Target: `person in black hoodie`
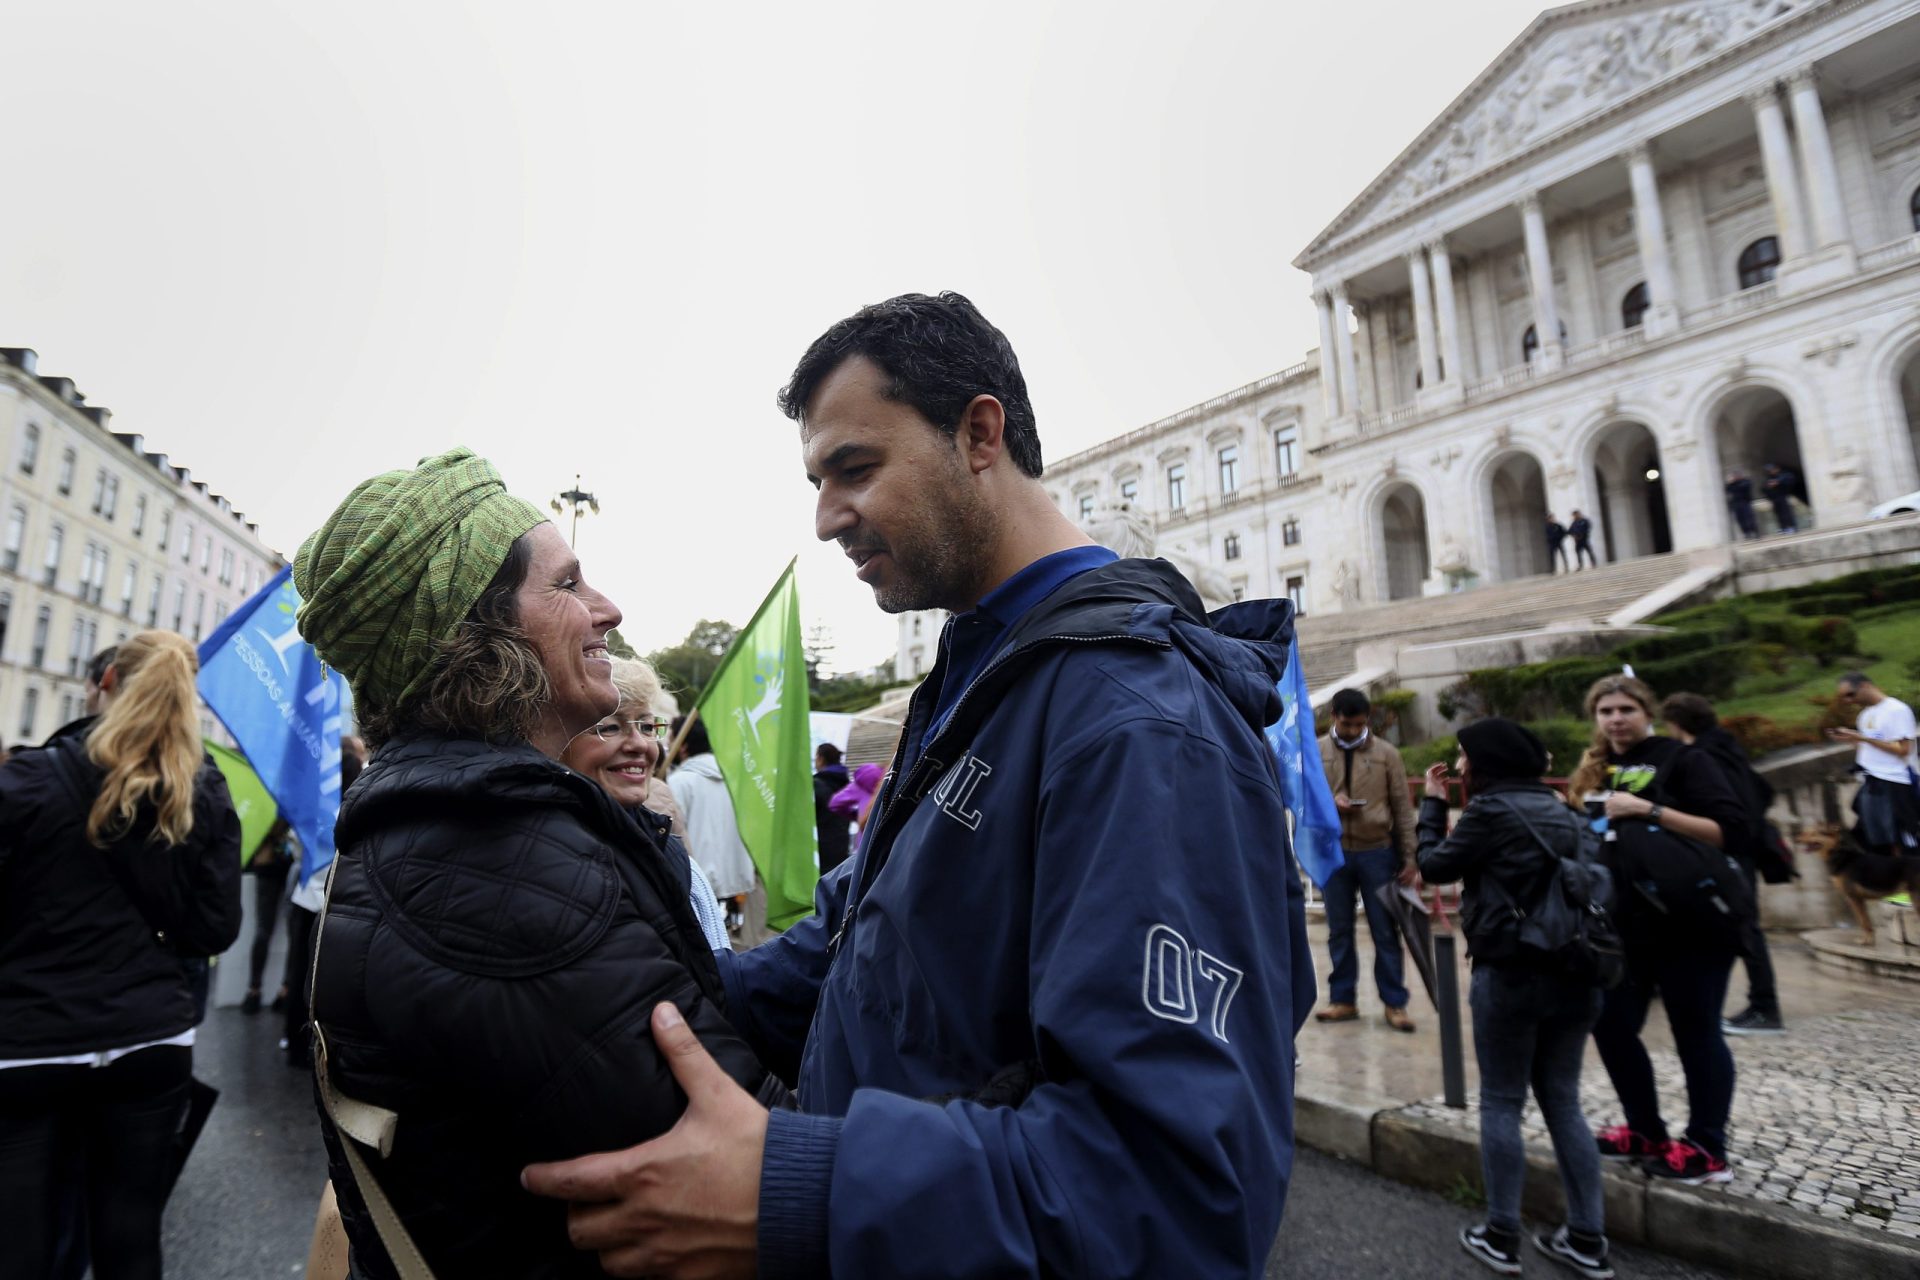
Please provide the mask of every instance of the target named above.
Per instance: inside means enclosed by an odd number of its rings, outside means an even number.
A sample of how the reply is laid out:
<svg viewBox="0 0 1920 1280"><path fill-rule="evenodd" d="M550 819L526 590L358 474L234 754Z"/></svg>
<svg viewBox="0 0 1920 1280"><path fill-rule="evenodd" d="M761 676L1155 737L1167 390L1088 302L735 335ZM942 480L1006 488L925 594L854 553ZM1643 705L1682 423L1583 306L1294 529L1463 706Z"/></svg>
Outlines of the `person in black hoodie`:
<svg viewBox="0 0 1920 1280"><path fill-rule="evenodd" d="M1709 755L1720 765L1734 794L1743 801L1749 818L1745 844L1728 848L1747 877L1758 903L1760 877L1755 853L1759 842L1767 838L1766 814L1773 800L1773 788L1752 766L1740 744L1720 724L1711 702L1701 695L1681 692L1666 697L1660 711L1671 735ZM1757 909L1745 920L1743 956L1749 984L1748 1008L1723 1022L1725 1031L1737 1035L1778 1034L1785 1031L1766 937Z"/></svg>
<svg viewBox="0 0 1920 1280"><path fill-rule="evenodd" d="M1625 1123L1600 1132L1596 1145L1604 1158L1641 1161L1649 1174L1695 1185L1729 1181L1726 1128L1735 1088L1735 1065L1722 1031L1721 1014L1736 949L1721 938L1680 917L1657 910L1618 877L1617 918L1629 968L1625 982L1607 994L1593 1037L1625 1114ZM1652 688L1630 675L1604 677L1589 688L1584 704L1597 733L1569 782L1568 804L1580 807L1588 795L1603 795L1608 821L1638 820L1717 849L1740 847L1749 820L1718 765L1706 753L1652 732L1659 702ZM1662 1120L1652 1064L1639 1035L1656 992L1664 1006L1687 1081L1690 1116L1684 1135L1673 1139Z"/></svg>
<svg viewBox="0 0 1920 1280"><path fill-rule="evenodd" d="M18 753L0 772L0 1201L8 1227L3 1274L36 1278L53 1274L57 1208L75 1176L84 1182L88 1248L98 1280L158 1280L161 1274L161 1214L191 1075L196 1003L181 959L221 953L240 930L240 829L227 786L199 740L194 649L173 632L146 631L121 644L101 683L103 713L65 726L44 748Z"/></svg>
<svg viewBox="0 0 1920 1280"><path fill-rule="evenodd" d="M851 842L851 828L847 819L831 810L830 805L834 796L849 784L849 773L843 764L841 749L830 743L822 743L815 752L816 771L813 776L819 872L824 876L847 858Z"/></svg>
<svg viewBox="0 0 1920 1280"><path fill-rule="evenodd" d="M1577 821L1553 790L1542 782L1549 754L1531 730L1502 718L1486 718L1461 728L1459 769L1468 801L1458 824L1449 835L1445 764L1429 767L1418 822L1419 870L1429 884L1464 881L1462 923L1473 965L1469 999L1481 1086L1481 1155L1488 1205L1487 1222L1461 1231L1460 1242L1469 1254L1500 1272L1519 1272L1520 1201L1527 1171L1520 1120L1530 1083L1552 1138L1568 1207L1567 1225L1533 1238L1537 1249L1592 1280L1613 1276L1607 1257L1599 1161L1579 1100L1579 1080L1586 1039L1601 1009L1600 991L1585 979L1539 967L1539 953L1520 950L1516 910L1528 910L1548 889L1559 858L1579 856L1581 836Z"/></svg>
<svg viewBox="0 0 1920 1280"><path fill-rule="evenodd" d="M765 1106L787 1097L725 1020L719 973L691 905L688 859L669 845L666 816L622 806L597 782L560 762L569 743L619 707L606 638L621 612L587 582L565 538L530 505L511 497L486 461L457 450L360 485L302 547L294 563L301 635L352 682L360 724L375 753L342 802L327 903L315 927L311 1014L325 1143L356 1277L394 1280L393 1240L368 1209L376 1187L438 1276L600 1277L594 1258L571 1248L564 1206L525 1192L519 1170L531 1161L580 1156L653 1138L673 1126L686 1104L651 1027L691 1028L728 1076ZM365 1148L341 1135L334 1094L397 1116L389 1141Z"/></svg>

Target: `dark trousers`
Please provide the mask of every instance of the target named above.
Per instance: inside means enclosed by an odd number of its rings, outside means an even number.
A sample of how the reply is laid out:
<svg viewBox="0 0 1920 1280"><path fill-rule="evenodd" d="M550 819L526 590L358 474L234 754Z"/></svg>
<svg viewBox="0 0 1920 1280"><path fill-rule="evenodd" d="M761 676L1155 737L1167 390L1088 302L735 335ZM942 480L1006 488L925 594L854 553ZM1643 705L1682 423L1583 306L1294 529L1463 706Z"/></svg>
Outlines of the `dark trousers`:
<svg viewBox="0 0 1920 1280"><path fill-rule="evenodd" d="M1779 1007L1776 983L1759 910L1761 881L1755 866L1743 860L1741 864L1753 889L1756 910L1745 922L1742 932L1745 949L1745 966L1749 985L1748 1004L1753 1009L1778 1015Z"/></svg>
<svg viewBox="0 0 1920 1280"><path fill-rule="evenodd" d="M1729 502L1729 508L1742 535L1750 539L1758 536L1758 527L1750 501L1746 502Z"/></svg>
<svg viewBox="0 0 1920 1280"><path fill-rule="evenodd" d="M290 903L288 909L288 950L284 981L288 992L285 1010L284 1036L290 1065L301 1067L308 1065L308 993L314 925L318 917L316 913Z"/></svg>
<svg viewBox="0 0 1920 1280"><path fill-rule="evenodd" d="M1570 567L1563 541L1554 541L1550 540L1546 543L1549 554L1549 571L1552 572L1556 558L1561 569L1566 569Z"/></svg>
<svg viewBox="0 0 1920 1280"><path fill-rule="evenodd" d="M252 992L260 991L271 942L286 889L289 865L283 862L253 872L255 884L254 907L254 933L251 947L248 988Z"/></svg>
<svg viewBox="0 0 1920 1280"><path fill-rule="evenodd" d="M1380 997L1387 1007L1403 1008L1409 1000L1404 980L1404 960L1399 933L1389 908L1377 896L1378 887L1392 882L1397 870L1397 854L1391 847L1373 850L1345 852L1343 865L1330 876L1323 892L1329 935L1328 943L1332 966L1328 988L1330 1004L1355 1004L1358 981L1358 963L1354 943L1356 921L1355 896L1360 899L1374 947L1374 976Z"/></svg>
<svg viewBox="0 0 1920 1280"><path fill-rule="evenodd" d="M1584 540L1575 541L1575 564L1577 568L1589 564L1597 568L1597 558L1589 542Z"/></svg>
<svg viewBox="0 0 1920 1280"><path fill-rule="evenodd" d="M1664 1142L1670 1135L1661 1114L1652 1065L1640 1036L1655 992L1659 993L1685 1074L1690 1113L1685 1135L1717 1158L1725 1158L1728 1120L1735 1088L1735 1063L1720 1026L1733 959L1732 953L1685 952L1664 948L1649 954L1629 954L1629 978L1619 987L1605 994L1601 1015L1594 1029L1595 1043L1631 1129L1654 1142Z"/></svg>
<svg viewBox="0 0 1920 1280"><path fill-rule="evenodd" d="M1769 498L1779 531L1783 533L1797 532L1797 521L1790 498Z"/></svg>
<svg viewBox="0 0 1920 1280"><path fill-rule="evenodd" d="M54 1275L58 1209L76 1183L82 1187L93 1273L96 1280L161 1280L161 1215L191 1077L191 1048L164 1046L137 1051L106 1066L43 1066L0 1069L0 1205L5 1205L6 1239L0 1250L0 1280L45 1280Z"/></svg>
<svg viewBox="0 0 1920 1280"><path fill-rule="evenodd" d="M1480 1074L1482 1166L1488 1204L1488 1224L1499 1231L1518 1232L1526 1168L1521 1122L1529 1087L1538 1102L1552 1141L1567 1201L1567 1224L1575 1232L1596 1236L1604 1233L1601 1177L1598 1152L1580 1106L1579 1082L1586 1041L1602 1005L1598 989L1559 975L1481 966L1472 972L1469 995L1475 1052Z"/></svg>

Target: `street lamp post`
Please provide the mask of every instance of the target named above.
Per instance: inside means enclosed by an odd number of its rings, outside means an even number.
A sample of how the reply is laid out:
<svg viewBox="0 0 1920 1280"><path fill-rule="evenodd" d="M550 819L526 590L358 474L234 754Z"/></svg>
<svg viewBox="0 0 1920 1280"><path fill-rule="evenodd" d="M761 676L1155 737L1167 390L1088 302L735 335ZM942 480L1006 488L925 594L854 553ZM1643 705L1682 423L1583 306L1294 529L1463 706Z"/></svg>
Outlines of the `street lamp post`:
<svg viewBox="0 0 1920 1280"><path fill-rule="evenodd" d="M565 514L571 509L571 518L569 546L576 545L578 521L583 511L589 511L593 514L599 514L599 505L594 495L581 489L581 476L577 473L574 488L557 494L550 502L550 506L556 515Z"/></svg>

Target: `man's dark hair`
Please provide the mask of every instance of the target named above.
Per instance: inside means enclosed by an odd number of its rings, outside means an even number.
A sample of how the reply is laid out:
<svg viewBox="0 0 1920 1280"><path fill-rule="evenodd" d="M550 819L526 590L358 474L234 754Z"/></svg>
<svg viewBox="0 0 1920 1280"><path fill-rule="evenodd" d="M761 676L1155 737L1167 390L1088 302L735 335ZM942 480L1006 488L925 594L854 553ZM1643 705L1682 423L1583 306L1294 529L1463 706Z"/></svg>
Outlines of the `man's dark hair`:
<svg viewBox="0 0 1920 1280"><path fill-rule="evenodd" d="M1330 708L1334 717L1345 718L1369 714L1371 710L1371 702L1364 693L1355 689L1348 688L1337 691L1331 701Z"/></svg>
<svg viewBox="0 0 1920 1280"><path fill-rule="evenodd" d="M1869 685L1874 682L1863 672L1855 670L1843 674L1839 679L1838 684L1851 689L1857 688L1863 685Z"/></svg>
<svg viewBox="0 0 1920 1280"><path fill-rule="evenodd" d="M1675 725L1694 737L1698 737L1718 726L1719 721L1712 703L1704 696L1689 692L1679 692L1669 696L1661 703L1660 716L1665 722Z"/></svg>
<svg viewBox="0 0 1920 1280"><path fill-rule="evenodd" d="M993 396L1005 411L1004 441L1008 453L1024 475L1040 477L1043 463L1035 416L1017 358L1005 335L985 318L970 300L956 292L937 295L906 294L868 306L832 326L810 346L777 398L783 415L803 423L809 402L829 375L850 357L865 356L887 374L886 399L910 406L943 432L954 435L966 406L981 394Z"/></svg>
<svg viewBox="0 0 1920 1280"><path fill-rule="evenodd" d="M113 664L117 655L118 645L107 647L94 655L89 661L86 672L86 680L97 688L101 686L107 671Z"/></svg>
<svg viewBox="0 0 1920 1280"><path fill-rule="evenodd" d="M839 748L831 743L821 743L817 749L816 758L825 766L839 765L842 761L842 754Z"/></svg>
<svg viewBox="0 0 1920 1280"><path fill-rule="evenodd" d="M687 730L682 741L684 758L690 759L699 755L711 753L712 749L707 729L703 721L696 718ZM676 717L670 732L678 736L687 716Z"/></svg>

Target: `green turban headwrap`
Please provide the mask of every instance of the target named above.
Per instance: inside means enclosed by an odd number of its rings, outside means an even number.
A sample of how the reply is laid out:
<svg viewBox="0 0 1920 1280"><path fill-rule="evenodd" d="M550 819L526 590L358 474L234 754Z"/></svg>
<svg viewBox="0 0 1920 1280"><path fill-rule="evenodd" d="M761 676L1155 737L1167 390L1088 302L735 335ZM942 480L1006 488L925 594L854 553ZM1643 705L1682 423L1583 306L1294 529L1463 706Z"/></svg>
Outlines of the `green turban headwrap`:
<svg viewBox="0 0 1920 1280"><path fill-rule="evenodd" d="M359 485L303 544L294 560L293 581L303 600L296 618L301 633L326 663L347 675L357 699L395 708L422 689L439 642L451 638L506 559L515 541L546 518L533 506L509 494L494 467L468 449L460 448L421 461L416 469L386 472Z"/></svg>

